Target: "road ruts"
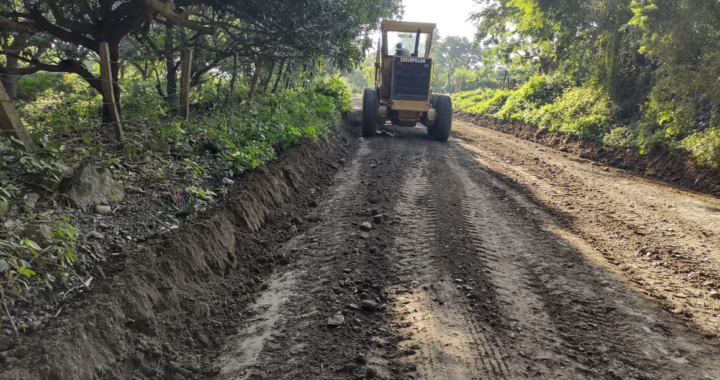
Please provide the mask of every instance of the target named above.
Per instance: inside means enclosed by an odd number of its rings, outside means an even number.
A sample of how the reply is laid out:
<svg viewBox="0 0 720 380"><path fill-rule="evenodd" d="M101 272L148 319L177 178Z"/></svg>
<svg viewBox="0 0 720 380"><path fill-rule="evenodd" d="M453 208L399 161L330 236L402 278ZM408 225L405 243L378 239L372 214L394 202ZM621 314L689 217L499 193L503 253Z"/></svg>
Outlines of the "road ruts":
<svg viewBox="0 0 720 380"><path fill-rule="evenodd" d="M320 202L321 220L309 232L278 248L293 258L291 264L280 269L264 294L259 294L254 316L224 357L226 370L217 379L482 379L720 379L717 348L709 345L633 290L591 254L592 248L572 233L562 229L545 210L522 195L501 175L479 164L474 153L452 139L447 145L428 139L420 129L389 128L393 134L364 140L355 158L336 178L337 187ZM344 318L340 326L328 327L328 320L340 313ZM361 224L376 221L368 232Z"/></svg>

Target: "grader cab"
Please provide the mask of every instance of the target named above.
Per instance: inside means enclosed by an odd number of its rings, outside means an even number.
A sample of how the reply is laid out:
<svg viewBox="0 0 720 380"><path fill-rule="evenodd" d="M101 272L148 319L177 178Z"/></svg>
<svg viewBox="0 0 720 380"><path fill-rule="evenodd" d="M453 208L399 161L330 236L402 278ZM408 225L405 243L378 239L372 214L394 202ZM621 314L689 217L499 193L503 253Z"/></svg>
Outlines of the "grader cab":
<svg viewBox="0 0 720 380"><path fill-rule="evenodd" d="M433 34L436 28L436 24L392 21L384 21L381 25L381 36L376 63L375 88L363 90L362 133L365 138L377 134L378 124L390 123L404 127L413 127L421 122L427 129L427 133L439 141L448 141L452 124L452 104L449 96L432 94L432 60L430 53Z"/></svg>

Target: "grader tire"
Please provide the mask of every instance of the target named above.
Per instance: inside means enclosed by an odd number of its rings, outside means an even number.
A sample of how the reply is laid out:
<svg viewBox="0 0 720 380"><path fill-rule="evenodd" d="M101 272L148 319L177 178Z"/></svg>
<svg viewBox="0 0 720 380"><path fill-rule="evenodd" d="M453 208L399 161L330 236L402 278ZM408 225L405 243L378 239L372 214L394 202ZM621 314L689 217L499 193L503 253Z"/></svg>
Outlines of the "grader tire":
<svg viewBox="0 0 720 380"><path fill-rule="evenodd" d="M433 136L435 140L445 142L449 139L452 123L453 113L452 102L449 96L442 95L438 95L435 106L437 115L435 125L433 128Z"/></svg>
<svg viewBox="0 0 720 380"><path fill-rule="evenodd" d="M427 132L428 136L433 136L435 132L436 128L436 126L435 125L431 126L427 126L426 124ZM437 101L438 95L432 95L430 103L431 103L432 108L436 108Z"/></svg>
<svg viewBox="0 0 720 380"><path fill-rule="evenodd" d="M373 89L365 89L363 95L362 125L362 137L371 137L376 135L377 131L377 118L379 102L377 94Z"/></svg>

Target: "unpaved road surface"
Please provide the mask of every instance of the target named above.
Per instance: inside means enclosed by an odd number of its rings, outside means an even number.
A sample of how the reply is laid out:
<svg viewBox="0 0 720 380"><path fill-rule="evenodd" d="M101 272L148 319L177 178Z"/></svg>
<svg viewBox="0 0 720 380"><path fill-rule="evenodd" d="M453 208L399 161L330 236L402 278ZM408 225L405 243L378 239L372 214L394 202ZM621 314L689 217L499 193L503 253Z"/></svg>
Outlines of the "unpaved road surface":
<svg viewBox="0 0 720 380"><path fill-rule="evenodd" d="M502 134L457 122L454 137L446 144L434 142L420 129L389 129L396 134L367 139L334 178L335 186L321 197L317 223L279 248L286 262L261 289L235 336L231 337L217 362L217 380L273 379L720 379L720 356L713 337L718 327L718 301L713 297L709 278L718 274L718 200L685 193L586 162Z"/></svg>

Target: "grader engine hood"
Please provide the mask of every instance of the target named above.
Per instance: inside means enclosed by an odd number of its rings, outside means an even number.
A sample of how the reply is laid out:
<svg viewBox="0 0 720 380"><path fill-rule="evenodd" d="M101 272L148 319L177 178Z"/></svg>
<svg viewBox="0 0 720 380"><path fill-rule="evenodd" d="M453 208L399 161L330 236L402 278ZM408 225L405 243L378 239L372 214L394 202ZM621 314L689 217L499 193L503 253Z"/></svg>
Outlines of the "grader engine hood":
<svg viewBox="0 0 720 380"><path fill-rule="evenodd" d="M432 60L428 58L408 57L395 57L393 68L392 91L391 100L420 101L427 102L429 97L432 69Z"/></svg>

